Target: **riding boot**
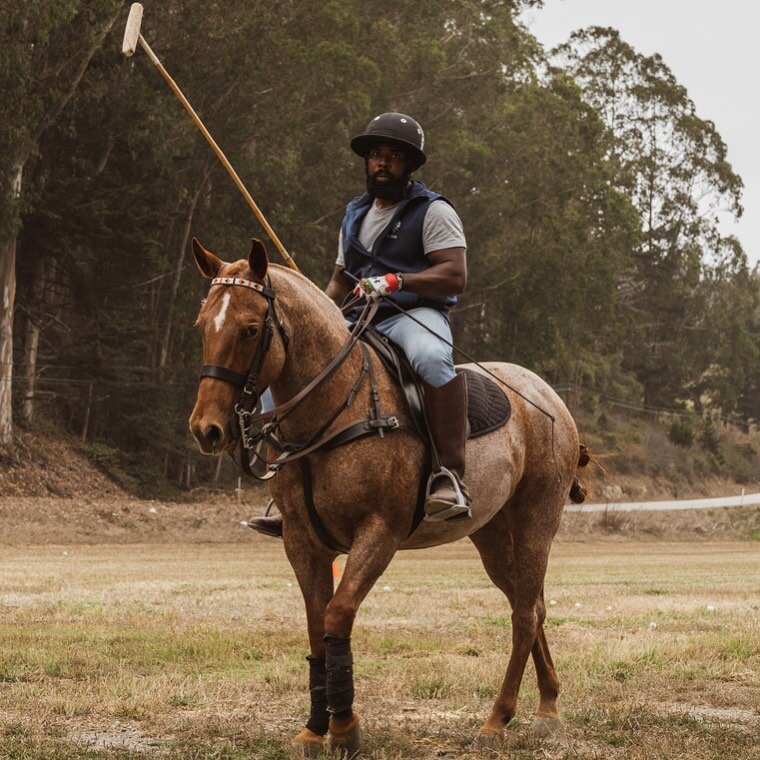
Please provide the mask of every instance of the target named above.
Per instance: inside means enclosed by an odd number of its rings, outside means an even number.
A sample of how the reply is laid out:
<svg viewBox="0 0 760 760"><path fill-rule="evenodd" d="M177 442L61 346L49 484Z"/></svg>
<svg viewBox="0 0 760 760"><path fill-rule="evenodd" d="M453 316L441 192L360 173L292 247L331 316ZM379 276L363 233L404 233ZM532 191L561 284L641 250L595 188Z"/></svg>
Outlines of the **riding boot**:
<svg viewBox="0 0 760 760"><path fill-rule="evenodd" d="M467 388L464 374L460 374L443 386L437 388L425 383L425 409L432 439L439 459L440 469L434 469L428 482L425 507L425 521L439 521L470 516L470 496L463 480L465 468L465 446L467 435Z"/></svg>
<svg viewBox="0 0 760 760"><path fill-rule="evenodd" d="M282 517L279 515L269 517L253 517L247 521L249 527L258 532L268 536L282 538L283 534L282 529Z"/></svg>
<svg viewBox="0 0 760 760"><path fill-rule="evenodd" d="M254 530L265 535L279 538L283 538L282 520L282 516L278 515L270 516L270 512L274 504L274 500L270 499L266 506L263 516L250 518L247 522L248 526Z"/></svg>

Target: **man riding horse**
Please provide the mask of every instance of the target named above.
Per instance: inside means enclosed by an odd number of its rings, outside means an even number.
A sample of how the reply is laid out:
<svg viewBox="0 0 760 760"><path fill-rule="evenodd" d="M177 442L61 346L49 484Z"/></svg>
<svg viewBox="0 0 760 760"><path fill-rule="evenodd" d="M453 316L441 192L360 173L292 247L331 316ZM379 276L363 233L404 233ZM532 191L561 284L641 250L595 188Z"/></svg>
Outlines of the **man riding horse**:
<svg viewBox="0 0 760 760"><path fill-rule="evenodd" d="M426 160L423 130L415 119L401 113L385 113L374 117L364 132L351 140L351 149L365 160L366 192L349 203L340 230L338 254L333 273L325 292L340 307L351 293L364 299L384 298L400 306L417 320L412 320L388 303L381 303L374 321L376 330L401 347L421 380L425 391L425 408L431 435L441 467L431 474L425 510L428 521L468 516L470 498L463 480L467 431L467 396L465 376L455 373L448 313L466 284L466 242L460 218L448 200L410 177ZM260 517L249 520L250 527L270 535L281 535L281 517ZM346 315L349 322L354 322L362 311L361 304Z"/></svg>

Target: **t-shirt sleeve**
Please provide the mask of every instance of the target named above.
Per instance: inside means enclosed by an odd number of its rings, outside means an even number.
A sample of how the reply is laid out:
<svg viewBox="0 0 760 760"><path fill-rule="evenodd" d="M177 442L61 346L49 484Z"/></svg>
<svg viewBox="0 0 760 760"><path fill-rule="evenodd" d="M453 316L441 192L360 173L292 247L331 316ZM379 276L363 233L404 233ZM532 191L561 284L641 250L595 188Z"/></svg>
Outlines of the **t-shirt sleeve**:
<svg viewBox="0 0 760 760"><path fill-rule="evenodd" d="M453 207L447 202L443 200L437 200L432 202L428 208L424 221L422 235L424 252L426 255L432 252L448 248L462 247L466 248L466 241L461 220Z"/></svg>
<svg viewBox="0 0 760 760"><path fill-rule="evenodd" d="M336 265L345 268L345 261L343 241L342 227L339 232L338 250L337 252Z"/></svg>

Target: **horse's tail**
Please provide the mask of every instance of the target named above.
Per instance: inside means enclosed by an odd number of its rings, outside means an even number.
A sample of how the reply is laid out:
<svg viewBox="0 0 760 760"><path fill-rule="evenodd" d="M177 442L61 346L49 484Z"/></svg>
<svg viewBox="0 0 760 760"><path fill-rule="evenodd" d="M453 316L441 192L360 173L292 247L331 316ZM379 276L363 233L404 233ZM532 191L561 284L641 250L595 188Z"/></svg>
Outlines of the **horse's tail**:
<svg viewBox="0 0 760 760"><path fill-rule="evenodd" d="M579 504L584 502L588 494L588 490L581 483L576 475L573 480L573 483L570 490L570 499L572 503ZM580 444L579 449L579 453L578 468L585 468L592 460L591 455L587 448L584 444Z"/></svg>

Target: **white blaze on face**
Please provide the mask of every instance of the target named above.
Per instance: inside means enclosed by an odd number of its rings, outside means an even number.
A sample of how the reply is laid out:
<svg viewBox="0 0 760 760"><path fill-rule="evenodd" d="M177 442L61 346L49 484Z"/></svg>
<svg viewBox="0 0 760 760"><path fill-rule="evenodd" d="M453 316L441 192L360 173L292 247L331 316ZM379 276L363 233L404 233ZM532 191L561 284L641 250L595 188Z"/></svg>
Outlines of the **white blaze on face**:
<svg viewBox="0 0 760 760"><path fill-rule="evenodd" d="M226 317L226 314L231 296L232 295L228 292L223 295L222 304L219 312L214 318L215 327L217 332L221 330Z"/></svg>

